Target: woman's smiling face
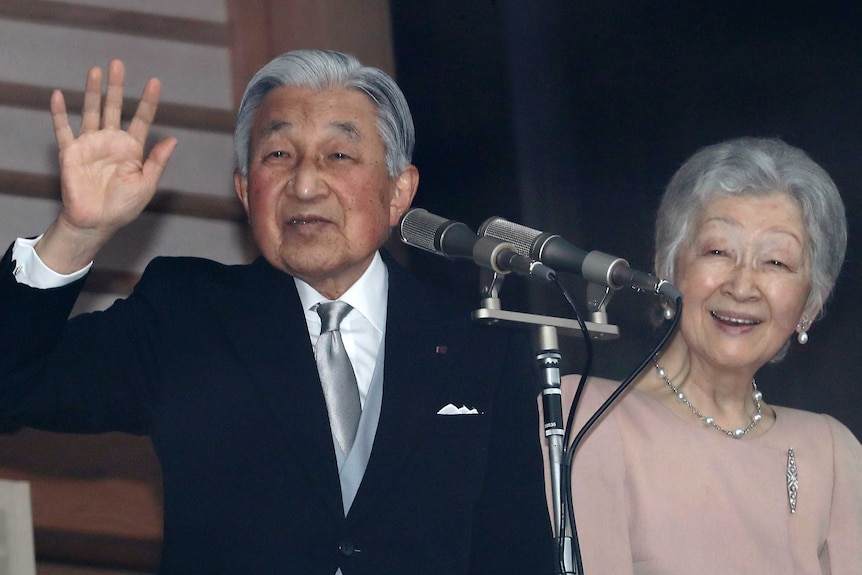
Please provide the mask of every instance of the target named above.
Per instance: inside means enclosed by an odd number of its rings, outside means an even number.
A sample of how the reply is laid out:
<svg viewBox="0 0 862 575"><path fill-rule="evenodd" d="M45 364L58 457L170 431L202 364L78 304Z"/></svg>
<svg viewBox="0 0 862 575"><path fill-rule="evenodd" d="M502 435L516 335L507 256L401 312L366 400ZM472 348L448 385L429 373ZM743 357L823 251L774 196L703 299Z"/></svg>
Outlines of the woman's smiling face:
<svg viewBox="0 0 862 575"><path fill-rule="evenodd" d="M809 237L803 222L801 210L795 200L784 192L759 196L749 195L720 197L707 204L695 225L692 236L679 253L676 264L676 284L685 298L680 326L681 334L692 352L702 360L716 367L758 369L775 355L794 331L803 314L810 288L810 272Z"/></svg>

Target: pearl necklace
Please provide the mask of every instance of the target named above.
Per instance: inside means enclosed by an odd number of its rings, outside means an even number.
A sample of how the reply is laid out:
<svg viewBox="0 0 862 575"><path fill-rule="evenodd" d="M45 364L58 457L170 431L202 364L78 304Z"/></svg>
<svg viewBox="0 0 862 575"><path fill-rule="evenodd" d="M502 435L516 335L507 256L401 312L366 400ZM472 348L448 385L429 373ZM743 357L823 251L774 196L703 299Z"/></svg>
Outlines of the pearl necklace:
<svg viewBox="0 0 862 575"><path fill-rule="evenodd" d="M670 381L665 370L655 360L653 362L658 374L675 394L678 400L689 408L693 414L697 416L705 425L710 426L719 431L733 438L739 439L744 436L756 426L762 419L762 394L758 389L753 378L751 384L753 389L752 396L756 405L756 413L747 427L734 430L728 430L718 425L712 417L705 416L694 406L690 402L683 392L682 392Z"/></svg>

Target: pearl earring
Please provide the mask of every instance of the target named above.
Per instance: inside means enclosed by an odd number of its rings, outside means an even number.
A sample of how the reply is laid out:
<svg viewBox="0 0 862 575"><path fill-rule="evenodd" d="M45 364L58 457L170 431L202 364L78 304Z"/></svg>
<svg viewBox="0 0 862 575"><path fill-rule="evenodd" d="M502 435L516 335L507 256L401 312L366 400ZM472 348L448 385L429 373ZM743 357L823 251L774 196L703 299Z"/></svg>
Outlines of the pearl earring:
<svg viewBox="0 0 862 575"><path fill-rule="evenodd" d="M809 338L807 331L809 327L809 321L804 317L800 322L798 326L800 330L797 336L797 340L799 344L803 345L808 342Z"/></svg>

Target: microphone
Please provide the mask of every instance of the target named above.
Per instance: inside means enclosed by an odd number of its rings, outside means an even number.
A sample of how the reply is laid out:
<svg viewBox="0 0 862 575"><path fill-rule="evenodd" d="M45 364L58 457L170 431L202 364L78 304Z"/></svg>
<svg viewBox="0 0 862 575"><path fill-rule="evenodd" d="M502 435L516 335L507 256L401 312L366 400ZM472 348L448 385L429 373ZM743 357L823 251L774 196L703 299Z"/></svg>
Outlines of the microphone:
<svg viewBox="0 0 862 575"><path fill-rule="evenodd" d="M513 244L521 255L543 263L557 269L577 273L588 281L617 289L628 286L640 291L649 292L675 300L682 295L675 286L648 273L632 269L625 259L597 251L585 252L557 235L537 230L508 221L500 217L491 217L484 222L479 229L479 236L495 238Z"/></svg>
<svg viewBox="0 0 862 575"><path fill-rule="evenodd" d="M502 274L513 272L552 281L555 275L554 270L544 264L519 253L515 246L506 241L491 237L480 237L465 224L438 216L420 208L411 208L402 216L399 226L401 240L407 244L436 254L454 258L472 259L476 264Z"/></svg>

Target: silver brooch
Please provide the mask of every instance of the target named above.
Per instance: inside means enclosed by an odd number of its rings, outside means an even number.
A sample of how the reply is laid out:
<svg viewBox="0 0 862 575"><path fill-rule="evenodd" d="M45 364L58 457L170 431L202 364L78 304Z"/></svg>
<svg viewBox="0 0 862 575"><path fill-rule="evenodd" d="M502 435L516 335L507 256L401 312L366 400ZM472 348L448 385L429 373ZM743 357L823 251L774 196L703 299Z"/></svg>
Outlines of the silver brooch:
<svg viewBox="0 0 862 575"><path fill-rule="evenodd" d="M789 507L791 514L796 513L798 490L799 486L798 477L798 473L793 448L788 449L786 478Z"/></svg>

